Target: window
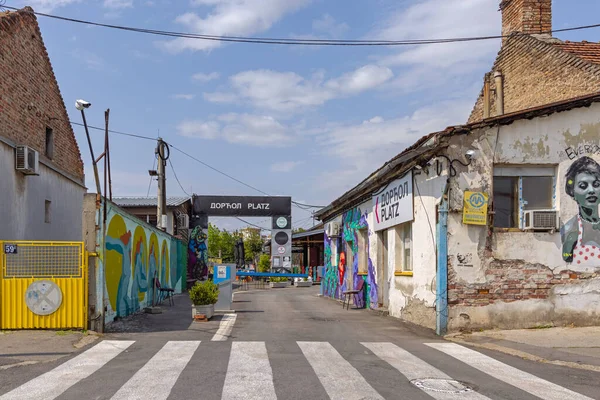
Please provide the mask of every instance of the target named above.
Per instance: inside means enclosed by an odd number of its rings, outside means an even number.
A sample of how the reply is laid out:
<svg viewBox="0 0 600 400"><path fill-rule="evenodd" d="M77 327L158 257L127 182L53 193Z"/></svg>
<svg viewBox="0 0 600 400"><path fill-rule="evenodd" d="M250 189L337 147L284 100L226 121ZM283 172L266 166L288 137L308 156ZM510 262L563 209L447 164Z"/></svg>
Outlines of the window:
<svg viewBox="0 0 600 400"><path fill-rule="evenodd" d="M46 127L46 133L45 150L45 154L48 158L53 159L53 152L54 148L53 137L53 132L52 128Z"/></svg>
<svg viewBox="0 0 600 400"><path fill-rule="evenodd" d="M368 239L368 233L367 229L359 229L358 232L358 274L368 274L368 247L367 243Z"/></svg>
<svg viewBox="0 0 600 400"><path fill-rule="evenodd" d="M395 272L412 272L412 223L406 223L400 225L395 228Z"/></svg>
<svg viewBox="0 0 600 400"><path fill-rule="evenodd" d="M50 223L51 221L51 201L49 200L45 200L45 223Z"/></svg>
<svg viewBox="0 0 600 400"><path fill-rule="evenodd" d="M524 210L546 210L554 208L555 174L555 167L495 167L493 183L494 227L503 228L520 228Z"/></svg>

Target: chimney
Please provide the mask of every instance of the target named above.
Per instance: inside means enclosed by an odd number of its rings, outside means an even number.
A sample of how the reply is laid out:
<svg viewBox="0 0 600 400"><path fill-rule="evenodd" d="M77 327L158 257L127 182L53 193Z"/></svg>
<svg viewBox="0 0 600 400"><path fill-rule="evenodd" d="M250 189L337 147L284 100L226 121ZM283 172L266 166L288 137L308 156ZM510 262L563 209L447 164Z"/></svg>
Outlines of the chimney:
<svg viewBox="0 0 600 400"><path fill-rule="evenodd" d="M520 32L526 34L540 34L552 30L552 0L502 0L500 4L500 8L502 15L502 35L507 36L514 32Z"/></svg>

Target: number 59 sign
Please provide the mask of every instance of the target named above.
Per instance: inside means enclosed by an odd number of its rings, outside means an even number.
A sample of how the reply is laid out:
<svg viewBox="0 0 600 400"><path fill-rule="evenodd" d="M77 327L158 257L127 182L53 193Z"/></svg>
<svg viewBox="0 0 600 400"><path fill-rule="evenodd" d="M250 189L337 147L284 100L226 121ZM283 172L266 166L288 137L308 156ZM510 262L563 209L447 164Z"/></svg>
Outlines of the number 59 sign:
<svg viewBox="0 0 600 400"><path fill-rule="evenodd" d="M15 244L5 244L4 247L4 253L7 254L17 254L17 245Z"/></svg>

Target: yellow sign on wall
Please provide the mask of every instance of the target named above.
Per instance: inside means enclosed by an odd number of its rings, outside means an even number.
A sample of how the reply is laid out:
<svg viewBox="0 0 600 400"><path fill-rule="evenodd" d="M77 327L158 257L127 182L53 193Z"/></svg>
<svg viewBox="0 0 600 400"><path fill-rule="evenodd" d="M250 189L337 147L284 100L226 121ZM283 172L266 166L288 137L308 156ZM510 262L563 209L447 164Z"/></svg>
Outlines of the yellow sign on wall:
<svg viewBox="0 0 600 400"><path fill-rule="evenodd" d="M487 225L488 196L484 193L480 192L475 192L465 191L464 196L463 219L463 224L483 225Z"/></svg>

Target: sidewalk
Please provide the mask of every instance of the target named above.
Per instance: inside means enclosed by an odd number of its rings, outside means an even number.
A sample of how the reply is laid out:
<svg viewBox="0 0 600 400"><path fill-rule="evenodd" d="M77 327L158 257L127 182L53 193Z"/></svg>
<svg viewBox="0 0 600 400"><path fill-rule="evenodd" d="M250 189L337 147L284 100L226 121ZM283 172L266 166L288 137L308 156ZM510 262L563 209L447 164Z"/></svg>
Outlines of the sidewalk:
<svg viewBox="0 0 600 400"><path fill-rule="evenodd" d="M18 331L0 331L0 371L14 367L54 361L78 351L82 348L96 341L100 337L93 332L69 331L20 330Z"/></svg>
<svg viewBox="0 0 600 400"><path fill-rule="evenodd" d="M447 334L446 339L458 343L486 349L498 351L520 357L525 359L600 372L600 327L582 327L576 328L560 327L514 330L499 330L467 333Z"/></svg>

